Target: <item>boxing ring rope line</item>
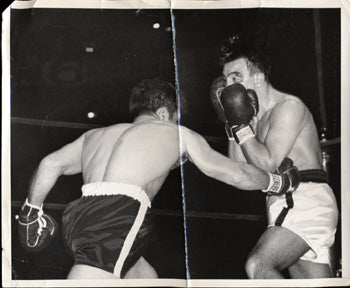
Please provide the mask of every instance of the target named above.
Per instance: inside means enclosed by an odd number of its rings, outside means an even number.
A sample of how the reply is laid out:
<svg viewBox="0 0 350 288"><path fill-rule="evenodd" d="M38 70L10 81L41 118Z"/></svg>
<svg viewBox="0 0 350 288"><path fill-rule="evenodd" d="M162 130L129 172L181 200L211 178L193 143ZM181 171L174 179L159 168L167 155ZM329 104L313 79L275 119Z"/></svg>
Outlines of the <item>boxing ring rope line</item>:
<svg viewBox="0 0 350 288"><path fill-rule="evenodd" d="M85 129L87 130L90 129L103 127L101 125L97 124L87 123L67 122L60 121L46 120L18 117L11 117L11 124L19 124L36 126L49 127L71 128L76 129Z"/></svg>
<svg viewBox="0 0 350 288"><path fill-rule="evenodd" d="M54 127L65 128L80 129L87 130L95 128L99 128L103 127L102 125L89 123L66 122L62 121L48 120L35 119L31 118L17 117L11 117L11 124L19 124L36 126L47 127ZM225 138L212 136L202 136L208 141L214 143L225 143L223 142L227 140Z"/></svg>
<svg viewBox="0 0 350 288"><path fill-rule="evenodd" d="M37 119L20 117L11 117L11 124L17 124L37 126L46 127L54 127L65 128L80 129L87 130L95 128L99 128L103 127L102 125L89 123L66 122L62 121L46 120ZM227 138L221 137L212 136L202 135L208 142L221 144L227 142ZM322 148L328 146L340 143L340 137L328 140L321 140L320 143Z"/></svg>
<svg viewBox="0 0 350 288"><path fill-rule="evenodd" d="M222 220L239 220L250 221L263 222L267 219L264 215L248 214L226 213L208 212L190 211L186 212L187 217L194 218L200 218ZM182 211L179 211L167 209L152 209L151 214L158 216L168 216L183 217ZM68 204L52 203L44 203L44 209L60 210L64 210ZM12 201L10 206L18 208L23 205L23 201Z"/></svg>

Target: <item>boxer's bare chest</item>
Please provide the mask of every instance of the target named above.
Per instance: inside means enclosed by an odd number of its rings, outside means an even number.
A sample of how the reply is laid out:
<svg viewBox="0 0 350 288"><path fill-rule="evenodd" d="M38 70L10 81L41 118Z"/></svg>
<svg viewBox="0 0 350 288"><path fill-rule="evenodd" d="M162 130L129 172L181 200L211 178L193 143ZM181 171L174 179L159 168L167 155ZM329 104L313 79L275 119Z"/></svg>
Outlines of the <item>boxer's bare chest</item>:
<svg viewBox="0 0 350 288"><path fill-rule="evenodd" d="M321 167L320 162L320 151L318 139L316 130L312 121L312 117L308 117L309 120L305 121L304 125L294 142L293 146L288 156L293 159L296 165L301 169L317 169ZM259 119L255 119L253 122L253 128L255 132L257 138L261 143L265 143L269 133L272 133L273 126L274 122L273 124L271 117L272 110L270 110ZM281 135L286 131L280 131Z"/></svg>

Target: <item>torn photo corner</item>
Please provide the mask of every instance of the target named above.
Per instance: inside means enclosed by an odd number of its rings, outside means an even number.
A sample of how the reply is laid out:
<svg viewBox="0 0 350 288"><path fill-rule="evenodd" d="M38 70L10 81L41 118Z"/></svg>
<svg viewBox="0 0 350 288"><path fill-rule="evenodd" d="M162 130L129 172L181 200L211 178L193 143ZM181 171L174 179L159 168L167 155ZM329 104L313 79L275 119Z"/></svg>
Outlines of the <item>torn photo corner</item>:
<svg viewBox="0 0 350 288"><path fill-rule="evenodd" d="M346 1L314 1L307 3L300 0L284 3L280 1L90 0L33 0L13 2L2 14L2 247L2 286L7 287L325 287L350 286L350 235L349 151L349 50L350 4ZM273 157L290 157L300 173L299 187L288 196L272 196L262 193L268 172L277 171L268 160L266 150ZM249 93L234 97L242 100L235 113L228 112L229 103L221 98L226 87L233 84L242 89L256 92L256 99ZM242 123L227 123L232 120L244 122L247 117L251 133L244 143L237 144L235 135L227 139L225 125L235 132ZM267 263L281 264L276 259L282 259L286 265L274 271ZM278 110L288 101L295 103L284 110ZM288 169L278 179L286 179Z"/></svg>

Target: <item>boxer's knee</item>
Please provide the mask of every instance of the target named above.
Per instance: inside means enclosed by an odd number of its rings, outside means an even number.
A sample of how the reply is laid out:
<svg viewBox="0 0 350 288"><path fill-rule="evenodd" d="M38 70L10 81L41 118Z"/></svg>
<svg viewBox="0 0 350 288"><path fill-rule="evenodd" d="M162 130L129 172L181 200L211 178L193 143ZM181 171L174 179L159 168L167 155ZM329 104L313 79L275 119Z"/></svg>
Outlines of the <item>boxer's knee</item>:
<svg viewBox="0 0 350 288"><path fill-rule="evenodd" d="M267 274L274 270L276 270L276 267L271 263L265 259L264 260L263 256L257 253L254 253L249 256L245 264L245 269L249 279L263 279L267 277Z"/></svg>
<svg viewBox="0 0 350 288"><path fill-rule="evenodd" d="M258 273L259 265L262 263L259 263L259 258L254 255L250 255L247 260L245 264L245 268L247 275L249 279L254 279L258 278L256 276Z"/></svg>

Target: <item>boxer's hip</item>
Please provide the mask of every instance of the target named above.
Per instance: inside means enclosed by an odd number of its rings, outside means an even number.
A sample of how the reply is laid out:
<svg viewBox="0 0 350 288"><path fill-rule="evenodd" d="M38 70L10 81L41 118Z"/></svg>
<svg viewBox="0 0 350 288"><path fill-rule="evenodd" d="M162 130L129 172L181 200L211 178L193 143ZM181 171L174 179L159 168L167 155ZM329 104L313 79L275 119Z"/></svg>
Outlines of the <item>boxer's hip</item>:
<svg viewBox="0 0 350 288"><path fill-rule="evenodd" d="M151 202L146 192L139 186L125 183L107 182L94 182L92 183L86 184L82 186L82 197L95 196L109 196L124 195L132 198L149 207L151 207Z"/></svg>
<svg viewBox="0 0 350 288"><path fill-rule="evenodd" d="M152 227L152 220L150 214L147 214L151 204L147 195L141 188L133 185L104 182L87 184L82 187L83 194L81 198L70 203L67 207L63 214L62 222L63 226L63 234L65 242L69 249L74 255L76 263L92 265L119 275L129 254L136 250L134 243L136 239L146 239ZM143 247L142 241L137 241Z"/></svg>
<svg viewBox="0 0 350 288"><path fill-rule="evenodd" d="M334 226L336 225L337 221L338 212L336 200L332 190L327 183L319 183L310 182L306 183L300 183L299 188L292 193L293 207L290 207L289 211L285 218L295 222L310 222L310 224L318 222L322 218L325 222L329 222L329 225ZM280 196L268 196L267 201L268 221L270 226L274 223L280 212L283 207L288 207L286 201L286 195Z"/></svg>
<svg viewBox="0 0 350 288"><path fill-rule="evenodd" d="M305 240L312 250L310 253L312 254L311 261L326 263L329 261L325 252L333 243L338 221L338 210L336 200L332 190L327 183L306 182L302 182L297 189L289 197L291 197L290 201L293 205L289 208L287 201L288 195L276 196L267 196L267 203L268 226L282 226L294 232Z"/></svg>
<svg viewBox="0 0 350 288"><path fill-rule="evenodd" d="M311 182L314 183L327 183L327 175L325 171L320 169L310 169L306 170L303 170L299 171L300 178L300 182L305 183Z"/></svg>
<svg viewBox="0 0 350 288"><path fill-rule="evenodd" d="M102 219L113 217L114 221L119 221L120 215L124 218L128 216L133 217L142 205L150 209L151 203L147 194L138 186L121 183L105 182L94 182L82 186L82 197L68 204L68 205L63 214L62 220L64 228L66 226L81 225L86 226L92 224L96 221L99 222L99 227L103 227Z"/></svg>

